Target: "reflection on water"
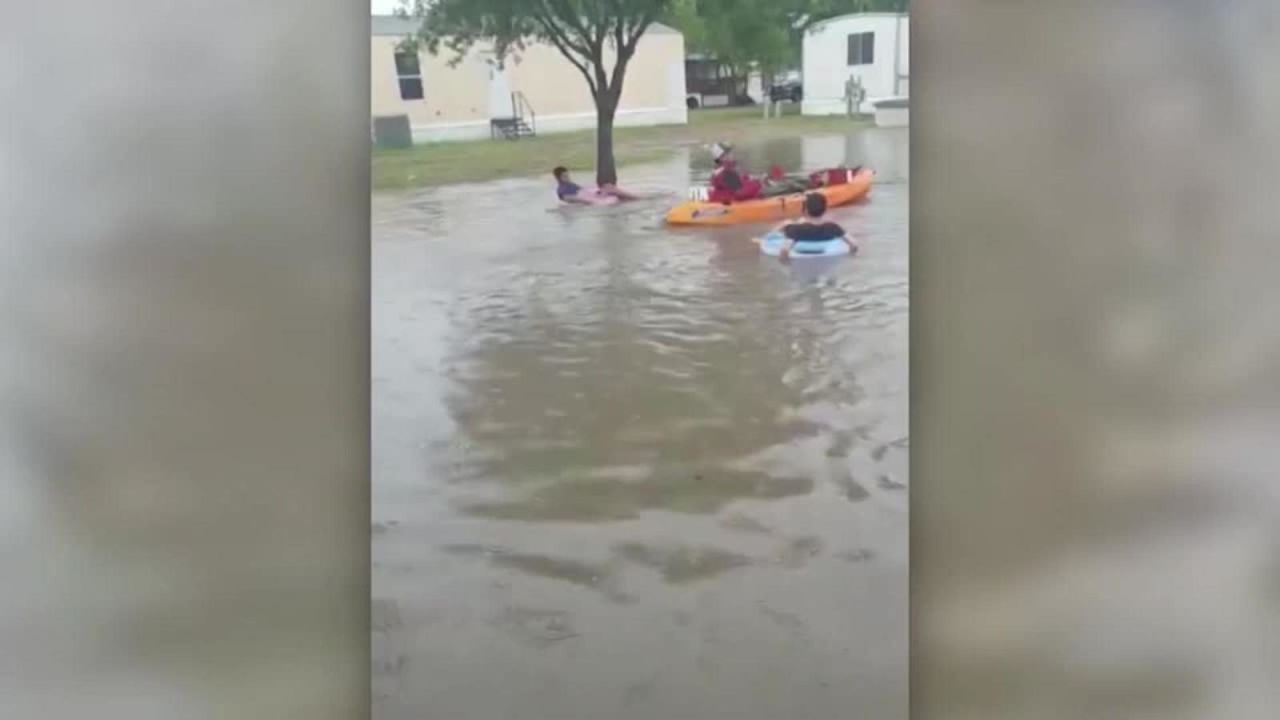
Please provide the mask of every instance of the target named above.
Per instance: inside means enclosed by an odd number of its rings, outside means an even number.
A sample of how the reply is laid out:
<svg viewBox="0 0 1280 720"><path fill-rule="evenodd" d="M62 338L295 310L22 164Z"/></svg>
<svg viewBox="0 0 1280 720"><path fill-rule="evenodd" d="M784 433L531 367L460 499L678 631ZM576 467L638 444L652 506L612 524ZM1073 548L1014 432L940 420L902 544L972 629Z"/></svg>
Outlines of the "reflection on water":
<svg viewBox="0 0 1280 720"><path fill-rule="evenodd" d="M517 500L473 503L462 506L465 511L479 515L502 519L540 521L553 520L576 521L610 520L634 518L640 510L657 509L708 514L717 510L735 498L773 499L803 494L813 491L813 481L809 478L774 478L765 473L719 470L708 475L683 475L671 470L666 474L658 472L638 480L594 476L580 480L552 481Z"/></svg>
<svg viewBox="0 0 1280 720"><path fill-rule="evenodd" d="M375 198L373 255L374 597L402 622L377 652L378 717L655 717L906 716L907 155L905 131L868 131L857 135L741 147L744 164L806 170L842 162L874 166L881 179L868 202L833 213L865 246L855 260L785 265L759 256L749 239L758 227L671 231L660 224L664 209L707 173L706 158L687 150L666 163L623 169L627 185L672 195L615 208L557 209L547 181L524 179Z"/></svg>
<svg viewBox="0 0 1280 720"><path fill-rule="evenodd" d="M695 548L676 545L664 547L637 543L624 543L616 547L618 554L633 562L660 571L664 580L670 583L682 583L711 578L733 569L751 564L751 559L741 554L714 548Z"/></svg>

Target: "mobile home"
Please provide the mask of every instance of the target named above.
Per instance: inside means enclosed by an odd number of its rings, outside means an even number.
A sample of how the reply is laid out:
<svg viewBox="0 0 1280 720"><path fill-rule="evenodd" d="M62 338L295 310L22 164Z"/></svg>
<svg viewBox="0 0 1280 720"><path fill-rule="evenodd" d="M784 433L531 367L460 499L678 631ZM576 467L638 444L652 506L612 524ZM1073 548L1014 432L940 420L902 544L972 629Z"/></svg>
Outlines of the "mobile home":
<svg viewBox="0 0 1280 720"><path fill-rule="evenodd" d="M817 24L806 33L803 43L803 66L804 98L801 111L806 115L830 115L846 113L845 87L851 77L860 81L865 93L864 101L856 112L872 112L878 101L906 98L909 93L909 16L905 13L860 13L834 18Z"/></svg>
<svg viewBox="0 0 1280 720"><path fill-rule="evenodd" d="M392 16L373 16L371 46L371 115L375 118L406 118L414 142L485 138L519 118L539 134L590 128L596 125L595 107L586 82L577 69L551 45L534 43L499 66L489 48L474 47L456 67L450 67L451 54L445 49L437 56L425 51L403 52L400 41L416 32L418 21ZM656 23L643 35L629 66L616 120L618 126L680 124L687 123L684 38L677 30Z"/></svg>

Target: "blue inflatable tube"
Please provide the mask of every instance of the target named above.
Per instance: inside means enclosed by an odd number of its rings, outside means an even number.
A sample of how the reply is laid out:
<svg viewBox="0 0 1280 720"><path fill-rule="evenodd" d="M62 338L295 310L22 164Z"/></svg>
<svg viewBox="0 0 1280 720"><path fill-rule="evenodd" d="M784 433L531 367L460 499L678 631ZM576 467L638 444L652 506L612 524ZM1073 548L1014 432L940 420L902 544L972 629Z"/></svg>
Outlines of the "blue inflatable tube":
<svg viewBox="0 0 1280 720"><path fill-rule="evenodd" d="M791 258L826 257L842 256L850 254L850 248L842 239L838 238L827 241L804 241L796 243L791 249ZM786 240L785 236L778 232L767 234L760 242L760 249L763 254L778 257Z"/></svg>

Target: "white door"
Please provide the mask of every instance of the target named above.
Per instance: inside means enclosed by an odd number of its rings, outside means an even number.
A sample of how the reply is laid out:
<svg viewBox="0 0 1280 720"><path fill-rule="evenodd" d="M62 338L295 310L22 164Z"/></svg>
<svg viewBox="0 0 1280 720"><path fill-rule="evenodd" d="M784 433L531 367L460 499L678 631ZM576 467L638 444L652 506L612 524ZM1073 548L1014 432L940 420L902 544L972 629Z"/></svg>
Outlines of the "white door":
<svg viewBox="0 0 1280 720"><path fill-rule="evenodd" d="M491 61L489 67L490 76L489 83L489 114L491 119L506 119L514 117L512 94L508 74L506 70L498 67Z"/></svg>

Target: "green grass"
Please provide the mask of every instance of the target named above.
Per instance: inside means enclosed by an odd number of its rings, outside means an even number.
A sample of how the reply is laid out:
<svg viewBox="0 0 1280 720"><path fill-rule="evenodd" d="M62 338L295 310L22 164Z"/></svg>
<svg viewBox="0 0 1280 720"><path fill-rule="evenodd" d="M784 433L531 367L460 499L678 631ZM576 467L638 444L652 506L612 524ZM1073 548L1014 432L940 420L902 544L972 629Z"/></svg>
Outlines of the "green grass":
<svg viewBox="0 0 1280 720"><path fill-rule="evenodd" d="M487 140L429 143L403 149L375 149L372 153L372 186L374 191L387 191L544 174L557 164L575 168L584 176L595 164L594 130L548 134L516 141ZM615 157L619 166L661 160L680 147L723 140L731 142L842 133L871 124L864 118L851 120L844 117L808 117L799 115L797 106L787 105L783 117L764 120L761 107L691 110L688 124L615 129Z"/></svg>

